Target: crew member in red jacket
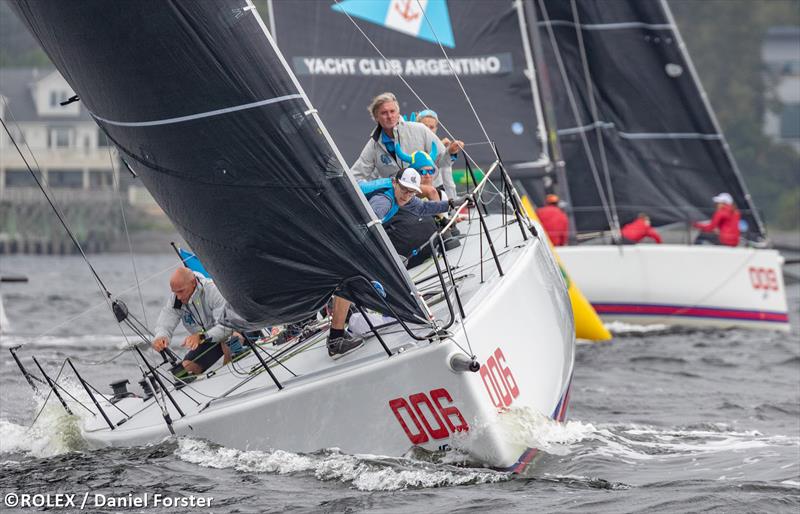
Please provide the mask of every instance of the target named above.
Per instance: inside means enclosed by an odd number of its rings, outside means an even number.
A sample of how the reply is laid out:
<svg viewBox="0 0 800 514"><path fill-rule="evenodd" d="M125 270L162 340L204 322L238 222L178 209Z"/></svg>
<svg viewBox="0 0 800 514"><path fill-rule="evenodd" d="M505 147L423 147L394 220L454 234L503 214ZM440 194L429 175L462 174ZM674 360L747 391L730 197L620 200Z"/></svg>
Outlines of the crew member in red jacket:
<svg viewBox="0 0 800 514"><path fill-rule="evenodd" d="M734 204L732 196L727 193L721 193L712 199L716 205L716 210L710 222L702 223L696 222L692 225L701 231L695 241L695 244L710 244L730 246L734 247L738 246L740 235L740 221L741 217L740 213Z"/></svg>
<svg viewBox="0 0 800 514"><path fill-rule="evenodd" d="M662 244L662 239L658 233L651 225L649 216L643 213L640 213L635 220L623 226L621 232L622 232L623 244L636 244L646 237L652 238L657 244Z"/></svg>
<svg viewBox="0 0 800 514"><path fill-rule="evenodd" d="M567 214L558 206L559 198L556 194L548 194L545 199L546 205L535 210L542 225L554 246L564 246L568 243L569 224Z"/></svg>

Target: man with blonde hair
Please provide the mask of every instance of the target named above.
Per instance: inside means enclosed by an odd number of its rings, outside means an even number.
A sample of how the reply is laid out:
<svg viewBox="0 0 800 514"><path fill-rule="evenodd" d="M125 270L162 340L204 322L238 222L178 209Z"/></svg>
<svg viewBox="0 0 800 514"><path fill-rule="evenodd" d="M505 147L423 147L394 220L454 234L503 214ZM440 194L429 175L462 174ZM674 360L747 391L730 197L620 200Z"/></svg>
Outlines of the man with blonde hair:
<svg viewBox="0 0 800 514"><path fill-rule="evenodd" d="M397 150L401 148L402 154L411 155L418 151L426 152L431 155L436 155L436 165L437 171L433 178L433 185L443 186L448 198L456 198L456 189L452 175L451 160L447 150L439 139L422 123L404 121L401 117L399 103L393 93L387 92L378 95L372 100L368 108L370 114L377 125L357 160L351 169L357 181L368 181L395 176L400 171L408 167L412 163L404 162Z"/></svg>

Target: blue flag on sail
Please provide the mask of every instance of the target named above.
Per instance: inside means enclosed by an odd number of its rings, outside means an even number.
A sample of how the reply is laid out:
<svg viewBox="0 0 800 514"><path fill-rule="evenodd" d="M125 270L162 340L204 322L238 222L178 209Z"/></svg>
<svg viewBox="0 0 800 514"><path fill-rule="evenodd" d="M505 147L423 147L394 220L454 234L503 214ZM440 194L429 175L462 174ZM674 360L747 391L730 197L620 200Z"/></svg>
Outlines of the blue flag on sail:
<svg viewBox="0 0 800 514"><path fill-rule="evenodd" d="M334 11L346 13L353 17L362 19L405 34L417 38L434 43L440 42L446 47L455 48L455 42L446 0L343 0L331 6Z"/></svg>
<svg viewBox="0 0 800 514"><path fill-rule="evenodd" d="M196 255L184 249L179 247L178 249L181 259L186 267L187 267L193 271L200 273L207 278L212 278Z"/></svg>

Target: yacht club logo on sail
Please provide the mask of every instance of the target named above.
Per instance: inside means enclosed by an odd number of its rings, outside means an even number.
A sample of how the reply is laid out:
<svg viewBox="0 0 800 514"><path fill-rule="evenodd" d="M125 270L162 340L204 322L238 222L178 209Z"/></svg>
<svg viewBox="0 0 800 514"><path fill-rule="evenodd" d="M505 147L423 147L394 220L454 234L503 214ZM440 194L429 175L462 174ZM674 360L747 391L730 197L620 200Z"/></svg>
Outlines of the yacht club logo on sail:
<svg viewBox="0 0 800 514"><path fill-rule="evenodd" d="M448 48L455 48L455 42L447 5L445 0L343 0L331 6L334 11L345 13L353 17L358 18L413 37L434 43L440 42Z"/></svg>
<svg viewBox="0 0 800 514"><path fill-rule="evenodd" d="M452 49L456 48L454 36L446 0L341 0L330 6L334 16L347 16L356 24L356 19L369 22L399 34L397 44L402 44L403 39L410 37L429 43L433 55L429 57L421 55L413 58L405 57L376 57L371 47L365 43L362 50L369 53L365 56L327 55L295 56L291 59L293 71L299 76L313 75L322 76L371 76L375 77L399 75L427 77L442 77L457 74L461 76L482 76L507 74L513 72L513 60L510 52L498 52L486 55L460 55L456 52L449 56L449 60L440 56L439 43ZM335 44L326 48L335 48Z"/></svg>

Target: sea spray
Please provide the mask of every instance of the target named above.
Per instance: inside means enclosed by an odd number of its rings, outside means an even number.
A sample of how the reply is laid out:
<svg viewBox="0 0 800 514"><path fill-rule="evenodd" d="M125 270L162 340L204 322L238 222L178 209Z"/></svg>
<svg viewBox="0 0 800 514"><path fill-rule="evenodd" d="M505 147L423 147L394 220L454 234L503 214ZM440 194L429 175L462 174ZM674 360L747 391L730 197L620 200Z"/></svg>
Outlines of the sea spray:
<svg viewBox="0 0 800 514"><path fill-rule="evenodd" d="M411 459L362 455L348 455L336 449L324 450L310 454L298 454L281 450L263 451L244 451L222 447L203 441L186 438L181 438L175 453L182 460L205 467L221 469L233 469L245 472L258 472L284 474L307 473L322 481L338 481L351 484L355 489L366 491L391 491L410 488L423 488L490 483L509 480L510 474L483 469L472 469L418 461Z"/></svg>
<svg viewBox="0 0 800 514"><path fill-rule="evenodd" d="M32 426L24 426L8 420L0 419L0 454L17 453L25 453L35 457L49 457L72 451L79 451L85 449L87 445L81 434L80 425L84 416L92 416L77 403L62 393L74 415L68 414L52 393L49 397L45 391L39 394L34 395L31 400L36 402L36 412L42 411ZM59 384L68 392L84 404L88 404L89 400L84 390L71 380L60 379Z"/></svg>

